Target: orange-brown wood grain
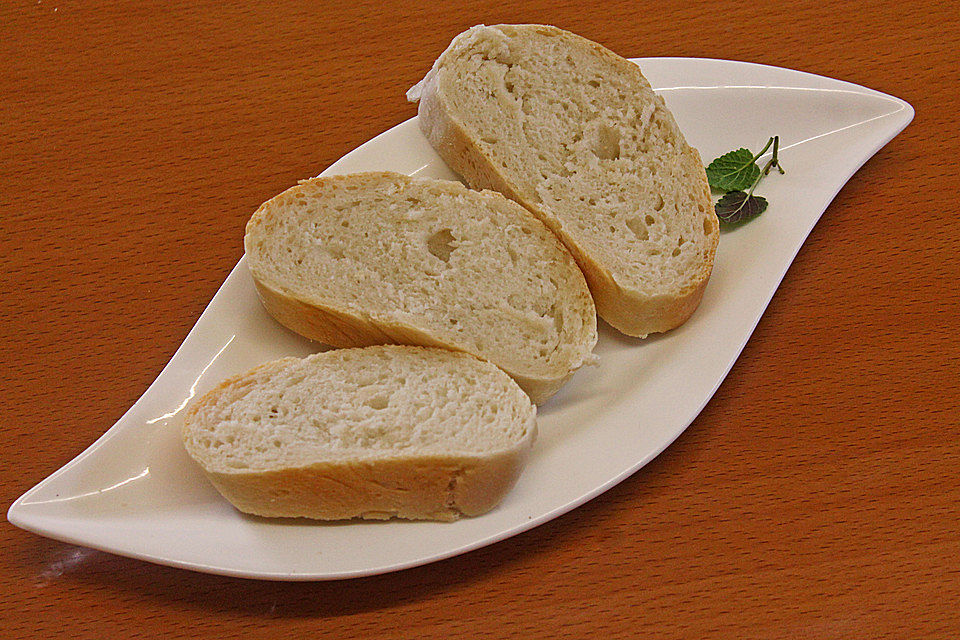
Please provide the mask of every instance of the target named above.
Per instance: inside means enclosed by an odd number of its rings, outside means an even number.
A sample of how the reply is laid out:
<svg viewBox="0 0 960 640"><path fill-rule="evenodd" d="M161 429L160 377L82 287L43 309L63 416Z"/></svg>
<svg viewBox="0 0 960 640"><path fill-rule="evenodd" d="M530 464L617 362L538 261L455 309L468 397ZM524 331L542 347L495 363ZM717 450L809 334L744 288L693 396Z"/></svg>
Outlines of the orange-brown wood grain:
<svg viewBox="0 0 960 640"><path fill-rule="evenodd" d="M358 144L416 113L403 97L456 32L479 22L548 22L577 32L628 56L695 56L737 59L789 67L859 83L904 98L916 108L916 120L851 178L807 240L739 360L713 399L679 440L632 478L566 516L504 542L449 560L389 575L333 583L281 584L218 577L161 567L55 542L0 524L0 637L244 637L389 638L509 637L960 638L960 423L957 196L960 20L950 2L861 3L807 0L786 4L532 0L526 3L123 3L29 0L0 4L0 359L2 387L0 493L4 506L80 452L128 409L158 374L241 254L243 224L259 203L304 177L316 174Z"/></svg>

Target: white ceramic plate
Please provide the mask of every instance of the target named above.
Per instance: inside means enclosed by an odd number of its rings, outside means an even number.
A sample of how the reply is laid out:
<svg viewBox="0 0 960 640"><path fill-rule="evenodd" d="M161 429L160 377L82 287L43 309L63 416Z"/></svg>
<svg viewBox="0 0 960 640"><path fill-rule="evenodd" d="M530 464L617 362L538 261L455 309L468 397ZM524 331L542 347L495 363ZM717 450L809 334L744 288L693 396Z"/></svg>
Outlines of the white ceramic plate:
<svg viewBox="0 0 960 640"><path fill-rule="evenodd" d="M772 135L779 135L785 175L772 174L758 190L772 203L763 216L722 236L715 268L700 308L682 328L644 341L626 339L604 325L597 349L602 364L579 371L563 390L540 409L540 435L531 460L516 487L498 508L484 516L451 523L409 522L321 524L295 520L274 521L241 515L219 496L182 449L179 439L183 406L225 378L282 355L307 355L317 347L282 328L262 311L243 259L234 269L168 365L139 401L90 448L14 502L6 516L13 525L56 539L148 561L217 574L283 580L334 579L382 573L449 557L507 538L559 516L612 487L655 457L688 426L716 390L742 349L803 241L846 180L869 158L911 121L914 110L902 100L856 85L786 69L721 60L654 58L637 60L654 87L664 96L691 144L698 147L705 161L741 145L756 150ZM454 177L421 135L415 118L394 127L345 156L324 174L383 169L442 178Z"/></svg>

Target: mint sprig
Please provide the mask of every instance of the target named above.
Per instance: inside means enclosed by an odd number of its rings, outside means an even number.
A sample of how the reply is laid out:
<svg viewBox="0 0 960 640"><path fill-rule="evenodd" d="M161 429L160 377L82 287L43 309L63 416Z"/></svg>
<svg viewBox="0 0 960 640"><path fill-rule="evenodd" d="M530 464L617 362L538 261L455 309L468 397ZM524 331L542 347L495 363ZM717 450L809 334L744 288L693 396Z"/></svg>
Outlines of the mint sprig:
<svg viewBox="0 0 960 640"><path fill-rule="evenodd" d="M722 223L734 224L759 216L767 207L768 203L763 197L753 195L756 186L775 167L781 174L786 173L778 161L779 135L770 138L761 151L755 154L744 148L729 152L717 158L705 168L710 187L726 193L715 205L715 212ZM762 170L755 163L772 145L773 149L771 157Z"/></svg>

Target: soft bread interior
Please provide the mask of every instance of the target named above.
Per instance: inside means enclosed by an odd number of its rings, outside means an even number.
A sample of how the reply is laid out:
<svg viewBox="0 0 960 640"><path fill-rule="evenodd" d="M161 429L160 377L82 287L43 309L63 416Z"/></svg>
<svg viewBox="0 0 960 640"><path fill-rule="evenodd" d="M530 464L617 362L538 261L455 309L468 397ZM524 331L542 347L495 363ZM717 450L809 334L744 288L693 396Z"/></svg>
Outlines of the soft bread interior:
<svg viewBox="0 0 960 640"><path fill-rule="evenodd" d="M434 180L416 180L397 174L379 172L306 181L264 204L247 226L246 249L254 277L286 295L319 307L335 307L384 326L406 325L434 338L436 342L479 355L520 376L561 378L585 363L596 340L595 310L584 280L571 256L547 228L522 208L496 193L470 191L458 183Z"/></svg>
<svg viewBox="0 0 960 640"><path fill-rule="evenodd" d="M436 349L390 346L328 351L302 359L290 358L275 361L228 381L196 403L189 412L184 433L186 448L208 472L229 474L306 467L311 465L405 458L412 459L436 456L475 458L494 456L532 439L535 409L520 388L498 368L468 355Z"/></svg>
<svg viewBox="0 0 960 640"><path fill-rule="evenodd" d="M494 27L476 27L457 37L438 62L427 81L434 82L443 107L490 164L517 191L520 198L596 264L609 271L617 285L648 296L682 296L695 289L708 277L718 237L718 222L714 214L699 154L687 144L671 114L635 65L586 40L553 27L537 25L502 25Z"/></svg>

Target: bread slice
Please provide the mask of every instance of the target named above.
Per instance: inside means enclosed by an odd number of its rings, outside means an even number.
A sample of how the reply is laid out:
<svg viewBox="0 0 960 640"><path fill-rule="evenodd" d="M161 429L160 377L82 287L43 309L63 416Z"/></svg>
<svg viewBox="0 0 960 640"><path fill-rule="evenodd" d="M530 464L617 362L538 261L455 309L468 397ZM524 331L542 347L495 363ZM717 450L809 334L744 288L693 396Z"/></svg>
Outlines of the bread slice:
<svg viewBox="0 0 960 640"><path fill-rule="evenodd" d="M719 224L712 207L707 179L698 151L688 145L662 99L654 93L636 65L593 42L549 25L480 25L457 36L422 81L408 92L408 99L419 100L419 122L424 134L451 168L460 173L472 187L495 189L522 204L555 231L574 256L585 274L601 318L632 337L665 331L684 323L698 305L710 275L719 238Z"/></svg>
<svg viewBox="0 0 960 640"><path fill-rule="evenodd" d="M224 382L192 405L186 414L182 440L189 454L198 462L219 492L241 511L267 517L303 517L328 520L349 518L386 519L391 517L445 520L478 515L496 506L518 478L536 434L535 408L514 381L493 365L466 354L439 349L403 346L377 346L324 352L302 359L285 357Z"/></svg>
<svg viewBox="0 0 960 640"><path fill-rule="evenodd" d="M596 311L583 276L572 257L548 229L517 204L496 193L471 191L457 182L411 178L400 174L385 172L308 179L262 205L247 224L245 246L249 267L266 310L285 326L309 338L340 348L389 343L442 347L471 353L502 367L539 403L554 393L591 355L596 339Z"/></svg>

